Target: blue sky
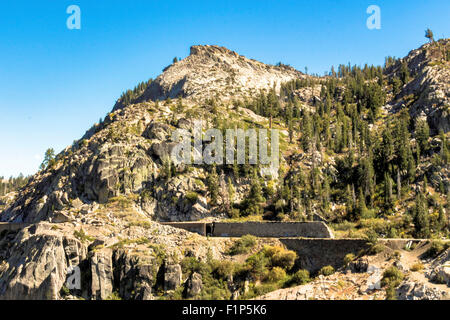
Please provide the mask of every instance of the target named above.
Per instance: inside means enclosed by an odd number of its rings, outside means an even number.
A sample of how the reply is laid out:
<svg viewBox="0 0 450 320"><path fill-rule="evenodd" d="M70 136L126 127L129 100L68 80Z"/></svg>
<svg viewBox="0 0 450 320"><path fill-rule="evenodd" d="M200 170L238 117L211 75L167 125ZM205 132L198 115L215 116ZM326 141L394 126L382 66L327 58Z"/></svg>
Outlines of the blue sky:
<svg viewBox="0 0 450 320"><path fill-rule="evenodd" d="M36 172L46 149L51 146L58 152L82 136L87 129L110 111L115 101L125 89L131 88L140 81L157 77L175 56L185 58L192 44L216 44L225 46L246 56L268 63L284 62L302 71L307 65L309 72L322 74L332 66L340 63L365 64L382 64L386 55L401 57L425 42L424 31L429 26L434 32L436 38L450 37L450 1L446 0L328 1L245 1L210 1L90 0L49 0L33 1L16 0L0 2L0 176L16 175L20 173L29 174ZM81 30L70 30L66 28L67 7L73 4L81 8ZM381 30L370 30L366 27L367 7L374 4L381 8Z"/></svg>

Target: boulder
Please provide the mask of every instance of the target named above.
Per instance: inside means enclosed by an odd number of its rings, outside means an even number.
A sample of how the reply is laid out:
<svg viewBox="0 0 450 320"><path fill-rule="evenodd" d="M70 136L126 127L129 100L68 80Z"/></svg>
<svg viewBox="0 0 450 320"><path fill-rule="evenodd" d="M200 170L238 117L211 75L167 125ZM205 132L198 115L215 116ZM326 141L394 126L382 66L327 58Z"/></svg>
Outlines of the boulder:
<svg viewBox="0 0 450 320"><path fill-rule="evenodd" d="M142 135L146 138L151 139L156 139L162 141L167 140L169 137L170 128L167 124L155 122L152 122L147 128Z"/></svg>
<svg viewBox="0 0 450 320"><path fill-rule="evenodd" d="M164 290L166 291L170 291L174 290L181 285L182 279L182 272L181 267L178 263L173 265L167 265L165 266L164 279Z"/></svg>
<svg viewBox="0 0 450 320"><path fill-rule="evenodd" d="M448 285L449 287L450 285L450 262L447 262L447 263L439 267L435 270L435 278L439 280L439 281Z"/></svg>
<svg viewBox="0 0 450 320"><path fill-rule="evenodd" d="M423 283L418 283L409 281L405 281L396 289L397 298L400 300L440 300L445 297L446 292L435 288L430 287Z"/></svg>
<svg viewBox="0 0 450 320"><path fill-rule="evenodd" d="M203 286L202 280L202 276L201 275L197 273L193 273L189 278L187 282L186 289L186 297L189 298L193 298L200 294L201 291Z"/></svg>
<svg viewBox="0 0 450 320"><path fill-rule="evenodd" d="M152 261L145 261L136 256L130 255L125 251L121 250L116 250L113 255L114 265L114 277L116 286L119 288L119 293L122 298L126 300L132 299L141 300L153 300L152 287L155 281L154 279L153 272L156 267Z"/></svg>
<svg viewBox="0 0 450 320"><path fill-rule="evenodd" d="M429 278L440 283L446 284L450 286L450 248L442 253L436 258L432 261L431 266L431 270L428 274Z"/></svg>
<svg viewBox="0 0 450 320"><path fill-rule="evenodd" d="M193 126L192 122L184 118L182 118L178 120L177 125L178 128L188 130L188 131L192 129L193 127Z"/></svg>
<svg viewBox="0 0 450 320"><path fill-rule="evenodd" d="M151 156L152 155L153 155L157 157L162 161L169 158L173 149L177 144L177 143L162 142L160 143L154 143L151 147L149 151Z"/></svg>
<svg viewBox="0 0 450 320"><path fill-rule="evenodd" d="M94 250L90 259L91 265L91 272L92 276L91 287L91 295L92 299L97 300L104 300L112 294L113 290L113 272L112 255L112 251L108 249L97 251Z"/></svg>
<svg viewBox="0 0 450 320"><path fill-rule="evenodd" d="M349 266L352 272L358 273L362 273L367 272L369 264L368 259L366 258L360 258L356 260L351 262Z"/></svg>

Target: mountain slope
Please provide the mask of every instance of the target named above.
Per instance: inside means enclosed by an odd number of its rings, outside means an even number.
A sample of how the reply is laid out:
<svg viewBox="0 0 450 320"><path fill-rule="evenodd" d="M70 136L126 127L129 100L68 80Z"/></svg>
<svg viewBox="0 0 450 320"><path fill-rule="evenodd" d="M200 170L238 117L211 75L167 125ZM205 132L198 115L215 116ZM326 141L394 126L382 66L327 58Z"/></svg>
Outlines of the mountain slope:
<svg viewBox="0 0 450 320"><path fill-rule="evenodd" d="M70 294L91 299L106 299L117 289L120 296L127 299L170 297L182 289L180 260L185 262L183 273L187 286L199 280L193 269L230 268L228 250L231 242L223 239L209 239L161 225L160 221L182 221L238 219L293 221L323 220L332 225L338 237L425 237L448 238L449 160L449 40L444 39L412 51L404 59L395 59L383 67L340 67L340 72L324 77L307 76L287 66L271 66L245 58L225 48L214 46L193 46L189 57L171 65L155 80L139 87L131 94L118 100L112 112L86 132L82 138L64 150L15 195L9 195L0 214L0 221L33 223L22 231L0 234L0 298L62 298L63 268L81 263L90 277L85 291ZM261 174L261 165L175 165L167 159L175 143L170 136L175 129L193 130L193 120L204 120L204 128L274 128L280 130L280 167L275 178L271 179ZM218 283L224 286L213 292L220 298L236 297L246 293L246 278L250 279L255 293L260 292L258 283L271 277L257 278L247 255L238 260L240 273L227 285L223 280L230 276L216 271L202 274L211 286ZM43 271L39 278L32 275L34 269ZM273 283L263 283L264 288L275 288ZM259 240L261 246L275 240ZM14 272L19 268L25 268L23 273ZM166 287L161 287L161 273Z"/></svg>

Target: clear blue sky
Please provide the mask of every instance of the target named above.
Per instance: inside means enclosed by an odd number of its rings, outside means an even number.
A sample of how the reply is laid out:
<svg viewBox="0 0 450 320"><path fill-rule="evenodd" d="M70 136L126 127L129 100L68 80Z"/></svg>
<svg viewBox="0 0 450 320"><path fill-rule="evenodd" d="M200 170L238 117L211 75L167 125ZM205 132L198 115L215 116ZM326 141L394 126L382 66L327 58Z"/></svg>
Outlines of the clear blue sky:
<svg viewBox="0 0 450 320"><path fill-rule="evenodd" d="M306 65L310 72L323 74L332 65L350 62L354 64L383 64L385 55L402 56L425 42L424 29L430 27L438 38L450 36L450 0L356 1L266 1L262 0L248 1L210 1L88 0L1 1L0 8L0 176L16 175L20 173L29 174L36 172L46 149L51 146L58 152L78 138L94 123L109 112L121 92L132 87L140 81L155 78L174 57L186 57L192 44L216 44L225 46L246 56L268 63L285 62L303 71ZM367 15L366 8L373 3L381 8L381 30L369 30L366 26ZM73 3L81 8L81 30L68 30L66 8Z"/></svg>

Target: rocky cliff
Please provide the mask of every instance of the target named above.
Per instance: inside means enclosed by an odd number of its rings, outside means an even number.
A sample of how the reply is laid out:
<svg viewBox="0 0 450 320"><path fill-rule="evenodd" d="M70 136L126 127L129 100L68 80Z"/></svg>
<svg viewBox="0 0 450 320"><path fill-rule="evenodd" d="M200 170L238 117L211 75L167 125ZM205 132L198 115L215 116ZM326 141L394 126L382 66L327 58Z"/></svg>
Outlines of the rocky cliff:
<svg viewBox="0 0 450 320"><path fill-rule="evenodd" d="M392 100L388 103L397 109L407 106L411 115L415 119L422 118L427 120L432 130L437 134L441 129L445 132L450 131L450 70L446 62L450 44L450 40L443 39L438 42L425 44L418 49L413 50L405 57L386 70L388 77L400 74L402 63L406 64L410 80L402 89L400 93L393 95Z"/></svg>

